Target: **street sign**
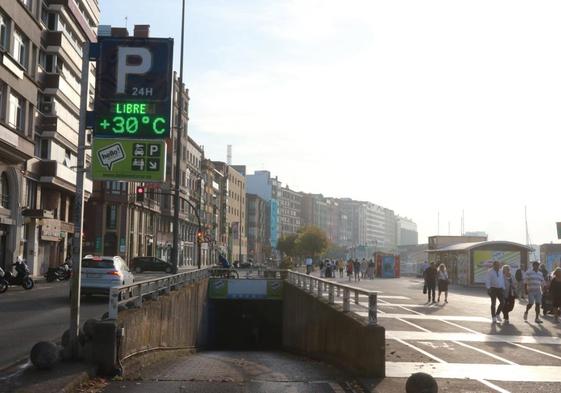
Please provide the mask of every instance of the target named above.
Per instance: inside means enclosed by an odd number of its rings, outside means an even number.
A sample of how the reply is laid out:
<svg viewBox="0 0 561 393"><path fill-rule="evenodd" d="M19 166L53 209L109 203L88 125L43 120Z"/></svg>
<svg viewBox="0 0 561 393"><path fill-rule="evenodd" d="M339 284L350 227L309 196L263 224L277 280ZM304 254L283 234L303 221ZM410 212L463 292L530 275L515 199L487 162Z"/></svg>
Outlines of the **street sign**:
<svg viewBox="0 0 561 393"><path fill-rule="evenodd" d="M173 40L160 38L137 38L99 37L99 54L96 73L96 95L94 105L95 118L93 128L93 137L115 138L164 139L170 136L170 119L172 87Z"/></svg>
<svg viewBox="0 0 561 393"><path fill-rule="evenodd" d="M92 175L94 180L114 180L152 182L163 182L165 178L166 154L166 145L164 141L154 140L145 140L125 139L119 140L111 138L95 138L93 142L92 167Z"/></svg>

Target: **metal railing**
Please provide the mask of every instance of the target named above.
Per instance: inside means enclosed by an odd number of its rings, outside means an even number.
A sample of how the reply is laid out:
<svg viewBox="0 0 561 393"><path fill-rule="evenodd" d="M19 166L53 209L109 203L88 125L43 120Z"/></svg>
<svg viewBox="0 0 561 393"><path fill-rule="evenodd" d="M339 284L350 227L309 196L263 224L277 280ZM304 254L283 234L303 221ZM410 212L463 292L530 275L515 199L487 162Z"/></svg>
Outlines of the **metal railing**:
<svg viewBox="0 0 561 393"><path fill-rule="evenodd" d="M351 298L355 304L360 306L360 295L365 295L368 299L368 325L377 325L377 292L351 286L339 283L305 274L292 271L288 271L287 281L292 284L312 294L314 294L319 298L325 298L330 305L334 305L336 299L342 296L343 312L351 312Z"/></svg>
<svg viewBox="0 0 561 393"><path fill-rule="evenodd" d="M187 284L196 282L211 276L212 268L207 267L202 269L194 270L180 273L155 279L137 282L129 285L111 288L109 296L109 319L117 319L119 307L133 306L138 307L142 306L143 301L147 299L156 299L159 295L168 293Z"/></svg>
<svg viewBox="0 0 561 393"><path fill-rule="evenodd" d="M263 267L252 267L250 268L233 268L229 269L221 268L215 268L211 270L211 277L219 278L242 279L284 279L288 273L288 270L278 269L270 269Z"/></svg>

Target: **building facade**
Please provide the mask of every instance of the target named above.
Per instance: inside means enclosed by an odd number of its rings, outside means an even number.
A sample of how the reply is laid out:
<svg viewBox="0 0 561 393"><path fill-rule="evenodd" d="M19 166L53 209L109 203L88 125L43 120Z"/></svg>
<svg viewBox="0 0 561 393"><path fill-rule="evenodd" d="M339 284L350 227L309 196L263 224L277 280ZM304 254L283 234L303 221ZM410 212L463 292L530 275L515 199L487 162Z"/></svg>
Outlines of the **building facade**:
<svg viewBox="0 0 561 393"><path fill-rule="evenodd" d="M269 226L269 241L272 248L276 248L277 242L279 238L279 203L281 195L281 189L282 185L277 176L274 179L269 171L255 171L254 174L248 175L246 176L247 182L247 192L257 195L268 202L269 216L268 222Z"/></svg>
<svg viewBox="0 0 561 393"><path fill-rule="evenodd" d="M278 206L278 234L279 238L289 235L297 233L302 226L301 215L302 217L302 194L293 190L292 190L288 186L280 188L280 196Z"/></svg>
<svg viewBox="0 0 561 393"><path fill-rule="evenodd" d="M397 246L418 245L418 234L417 227L416 223L412 220L406 217L396 216L396 230Z"/></svg>
<svg viewBox="0 0 561 393"><path fill-rule="evenodd" d="M268 203L260 197L254 194L249 193L246 195L247 201L247 224L248 258L249 260L260 263L265 261L270 256L269 233L270 226L268 225L269 213Z"/></svg>
<svg viewBox="0 0 561 393"><path fill-rule="evenodd" d="M67 1L61 0L27 1L1 0L0 5L0 123L0 175L2 179L2 209L0 215L0 262L5 267L19 255L25 256L33 275L40 275L50 266L57 266L70 254L73 230L73 209L75 192L82 58L83 43L96 41L95 31L99 22L99 6L96 0ZM90 66L89 103L91 109L95 78ZM89 197L93 182L85 178L85 198Z"/></svg>

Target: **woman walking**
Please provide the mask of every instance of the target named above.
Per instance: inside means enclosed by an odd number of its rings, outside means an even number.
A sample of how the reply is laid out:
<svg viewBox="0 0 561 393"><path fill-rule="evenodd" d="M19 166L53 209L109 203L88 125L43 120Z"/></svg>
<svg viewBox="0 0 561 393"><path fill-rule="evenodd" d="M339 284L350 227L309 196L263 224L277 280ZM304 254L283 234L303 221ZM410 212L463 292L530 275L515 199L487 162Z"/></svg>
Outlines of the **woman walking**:
<svg viewBox="0 0 561 393"><path fill-rule="evenodd" d="M447 270L445 265L444 264L440 264L438 270L437 276L438 290L438 300L436 301L440 302L441 293L444 292L445 298L445 303L448 303L447 296L448 298L448 289L449 279Z"/></svg>
<svg viewBox="0 0 561 393"><path fill-rule="evenodd" d="M353 274L353 260L351 259L350 258L347 262L346 266L346 270L349 282L351 281Z"/></svg>
<svg viewBox="0 0 561 393"><path fill-rule="evenodd" d="M514 306L515 302L515 278L511 275L510 265L504 265L502 269L504 281L504 300L505 302L502 310L505 323L509 323L509 314L512 310Z"/></svg>
<svg viewBox="0 0 561 393"><path fill-rule="evenodd" d="M560 311L561 307L561 268L557 267L552 274L552 279L550 283L549 291L552 298L553 307L555 322L559 322Z"/></svg>

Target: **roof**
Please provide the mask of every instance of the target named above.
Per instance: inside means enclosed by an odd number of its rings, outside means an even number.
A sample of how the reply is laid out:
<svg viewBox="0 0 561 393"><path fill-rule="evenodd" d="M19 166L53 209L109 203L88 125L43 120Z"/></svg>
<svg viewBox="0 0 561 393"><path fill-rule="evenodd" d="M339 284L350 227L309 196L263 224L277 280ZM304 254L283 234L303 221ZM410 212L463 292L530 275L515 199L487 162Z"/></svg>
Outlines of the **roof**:
<svg viewBox="0 0 561 393"><path fill-rule="evenodd" d="M531 248L522 244L513 242L505 241L483 241L479 242L472 242L455 244L445 247L434 250L428 250L428 252L443 252L464 251L468 251L482 246L499 245L508 245L526 249L526 250L531 251Z"/></svg>

